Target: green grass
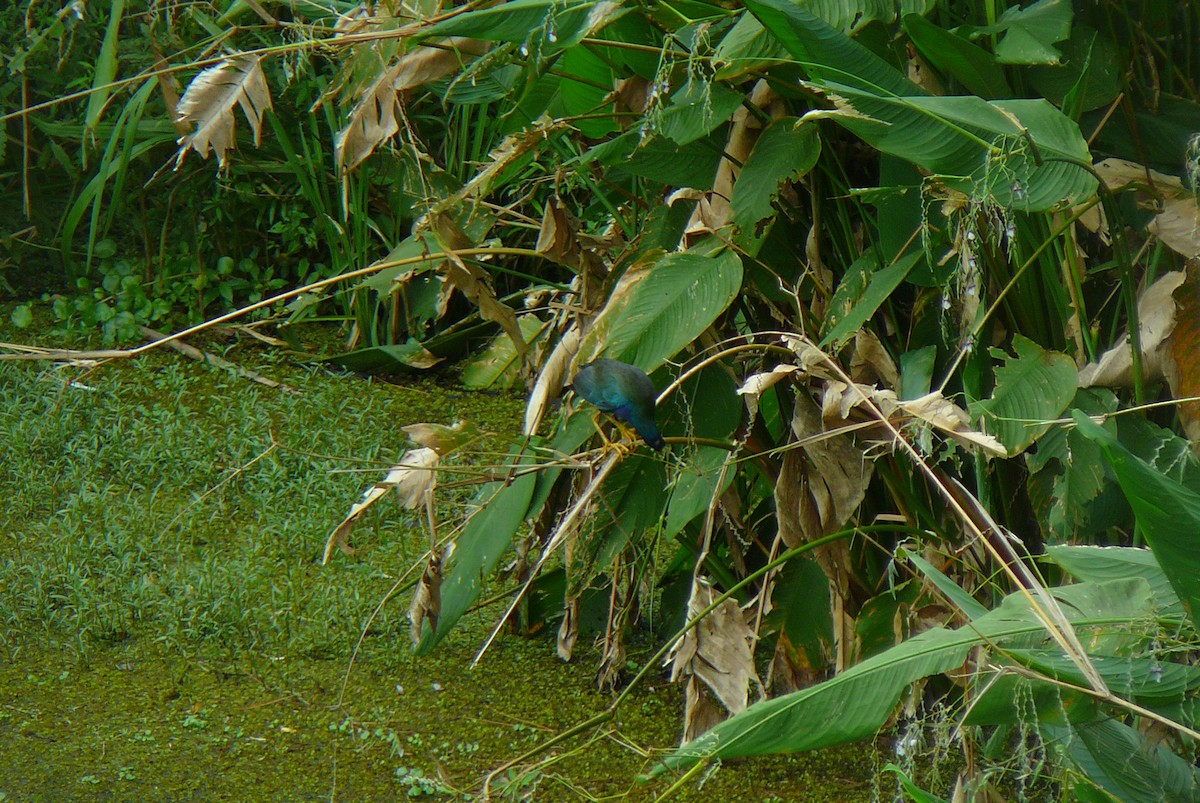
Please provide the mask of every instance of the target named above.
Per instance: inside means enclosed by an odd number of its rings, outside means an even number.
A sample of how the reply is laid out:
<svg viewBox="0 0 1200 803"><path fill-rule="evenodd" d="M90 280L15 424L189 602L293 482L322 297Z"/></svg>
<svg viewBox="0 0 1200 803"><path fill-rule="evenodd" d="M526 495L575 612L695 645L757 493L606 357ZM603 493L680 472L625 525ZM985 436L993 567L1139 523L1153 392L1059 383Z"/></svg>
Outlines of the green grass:
<svg viewBox="0 0 1200 803"><path fill-rule="evenodd" d="M371 613L401 573L420 559L428 539L414 516L389 500L368 514L353 533L360 553L318 565L326 537L358 497L407 446L402 425L465 418L494 433L519 431L522 399L457 391L451 375L399 386L326 372L250 346L224 348L225 357L299 389L289 395L164 352L88 370L37 363L0 362L0 440L7 445L0 491L0 755L0 796L15 800L244 800L249 787L260 800L389 800L412 794L447 800L477 790L483 773L604 708L612 699L594 690L595 653L585 648L571 665L556 660L550 638L503 637L474 671L467 666L498 611L472 614L430 658L416 662L409 656L407 594L395 598L375 620L341 697L353 647ZM646 800L663 787L642 788L632 779L677 742L682 700L659 676L605 728L561 748L554 763L519 781L541 801L609 795ZM823 757L783 757L727 767L698 791L694 783L678 798L731 800L804 799L867 799L882 758L873 751L849 750ZM447 527L461 517L469 488L441 493L438 517ZM649 657L649 645L634 645L632 659ZM493 435L479 449L500 449L504 440Z"/></svg>

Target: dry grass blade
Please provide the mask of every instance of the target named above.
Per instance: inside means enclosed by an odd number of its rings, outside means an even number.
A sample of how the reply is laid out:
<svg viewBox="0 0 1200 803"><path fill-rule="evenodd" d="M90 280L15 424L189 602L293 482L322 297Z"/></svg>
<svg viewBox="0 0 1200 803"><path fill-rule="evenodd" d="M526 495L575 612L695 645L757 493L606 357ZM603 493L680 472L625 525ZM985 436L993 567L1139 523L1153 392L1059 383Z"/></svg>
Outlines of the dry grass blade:
<svg viewBox="0 0 1200 803"><path fill-rule="evenodd" d="M291 393L300 392L295 388L265 377L255 372L237 365L216 355L202 351L177 339L166 342L168 347L191 359L209 364L231 372L238 376L267 387ZM140 330L144 336L154 341L165 340L168 336L143 325Z"/></svg>

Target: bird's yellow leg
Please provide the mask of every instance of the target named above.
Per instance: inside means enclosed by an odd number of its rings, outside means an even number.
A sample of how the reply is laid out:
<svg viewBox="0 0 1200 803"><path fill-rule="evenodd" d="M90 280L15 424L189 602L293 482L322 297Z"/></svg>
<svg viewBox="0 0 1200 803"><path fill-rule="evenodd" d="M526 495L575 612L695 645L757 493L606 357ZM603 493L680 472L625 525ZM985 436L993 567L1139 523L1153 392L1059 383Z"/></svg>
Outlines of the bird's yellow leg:
<svg viewBox="0 0 1200 803"><path fill-rule="evenodd" d="M615 449L625 454L634 451L632 433L619 420L613 419L616 430L621 434L622 441L613 441L605 432L600 423L602 412L597 411L592 420L594 427L604 443L604 450Z"/></svg>

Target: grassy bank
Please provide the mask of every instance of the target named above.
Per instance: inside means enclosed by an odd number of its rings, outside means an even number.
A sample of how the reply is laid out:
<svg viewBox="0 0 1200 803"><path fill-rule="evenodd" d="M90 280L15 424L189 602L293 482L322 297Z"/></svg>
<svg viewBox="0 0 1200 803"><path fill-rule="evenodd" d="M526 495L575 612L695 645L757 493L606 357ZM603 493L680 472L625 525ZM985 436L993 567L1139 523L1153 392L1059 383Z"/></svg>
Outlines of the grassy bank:
<svg viewBox="0 0 1200 803"><path fill-rule="evenodd" d="M477 792L486 772L609 705L593 684L594 655L584 652L569 666L555 660L549 639L506 636L474 671L467 665L498 611L481 610L429 659L410 659L405 594L382 607L353 666L349 658L369 616L402 573L420 559L428 540L415 517L389 501L368 514L353 534L360 553L318 564L327 535L353 502L406 449L403 424L469 419L492 433L519 429L521 399L457 391L450 377L398 386L299 364L258 346L207 344L240 365L297 388L293 393L270 389L167 352L91 368L0 362L0 435L7 452L0 485L0 710L0 800L390 800L406 794L455 799ZM652 799L657 788L640 787L633 778L677 742L681 698L660 676L609 724L553 752L558 760L512 785L514 800ZM813 757L776 758L723 769L698 790L694 782L678 799L763 800L868 800L880 757L860 750ZM449 525L462 512L467 490L443 492L439 516ZM476 461L504 445L497 435L480 442Z"/></svg>

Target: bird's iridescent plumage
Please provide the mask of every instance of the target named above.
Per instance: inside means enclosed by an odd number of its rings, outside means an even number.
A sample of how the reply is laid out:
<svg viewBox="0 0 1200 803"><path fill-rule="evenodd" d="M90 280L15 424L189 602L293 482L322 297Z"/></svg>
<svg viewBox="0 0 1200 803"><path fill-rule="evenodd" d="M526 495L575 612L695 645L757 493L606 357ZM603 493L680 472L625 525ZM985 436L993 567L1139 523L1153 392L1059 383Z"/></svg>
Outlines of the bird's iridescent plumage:
<svg viewBox="0 0 1200 803"><path fill-rule="evenodd" d="M645 372L635 366L608 358L601 358L580 368L573 379L573 387L576 393L603 411L632 426L654 450L661 450L666 446L655 420L655 404L657 392L651 379Z"/></svg>

